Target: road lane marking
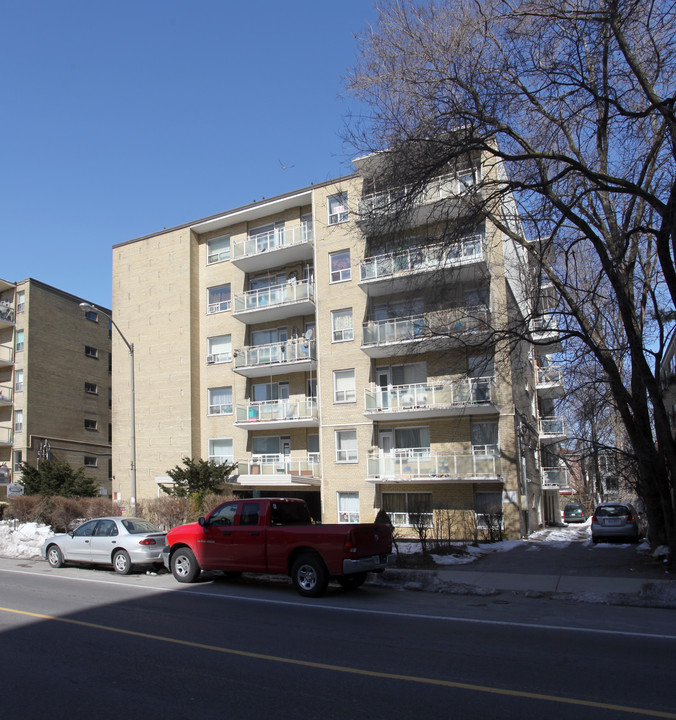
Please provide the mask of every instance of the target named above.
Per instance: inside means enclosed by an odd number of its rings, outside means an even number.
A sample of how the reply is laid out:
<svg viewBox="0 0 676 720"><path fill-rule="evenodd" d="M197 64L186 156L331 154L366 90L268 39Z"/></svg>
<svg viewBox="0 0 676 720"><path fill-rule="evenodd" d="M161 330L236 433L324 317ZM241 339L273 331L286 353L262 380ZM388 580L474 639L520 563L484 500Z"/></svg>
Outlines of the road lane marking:
<svg viewBox="0 0 676 720"><path fill-rule="evenodd" d="M639 631L621 630L574 626L474 618L361 608L327 604L317 599L307 603L303 602L251 597L246 596L203 591L196 589L199 585L187 586L181 585L171 588L163 588L144 585L134 585L119 581L94 578L79 578L56 574L0 568L0 572L13 573L69 581L107 585L157 593L172 593L176 592L190 596L206 597L216 600L231 600L249 603L266 604L316 610L329 610L347 613L397 617L406 619L429 620L481 625L564 632L568 635L572 632L596 635L629 637L636 638L675 641L676 635L672 634L648 633Z"/></svg>
<svg viewBox="0 0 676 720"><path fill-rule="evenodd" d="M641 708L525 691L514 690L419 676L383 672L284 657L241 650L146 633L68 618L64 618L10 608L0 607L1 612L72 625L185 647L252 659L334 672L382 679L403 681L425 685L430 685L496 695L550 702L626 713L651 717L676 720L676 713Z"/></svg>

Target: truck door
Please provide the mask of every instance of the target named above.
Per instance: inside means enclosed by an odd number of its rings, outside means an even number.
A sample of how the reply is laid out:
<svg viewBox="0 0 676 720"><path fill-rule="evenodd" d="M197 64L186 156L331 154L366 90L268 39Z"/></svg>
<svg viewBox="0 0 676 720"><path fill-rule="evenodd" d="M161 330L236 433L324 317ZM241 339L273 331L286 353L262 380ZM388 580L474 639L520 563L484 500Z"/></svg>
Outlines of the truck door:
<svg viewBox="0 0 676 720"><path fill-rule="evenodd" d="M209 518L207 522L203 527L203 535L199 540L199 552L204 569L221 569L225 570L234 569L230 567L231 557L230 547L231 543L231 531L234 525L239 504L235 502L220 506Z"/></svg>
<svg viewBox="0 0 676 720"><path fill-rule="evenodd" d="M254 501L247 501L241 505L240 513L235 526L231 528L231 558L237 562L235 569L243 571L263 571L267 570L266 535L266 527L262 524L263 507L261 503Z"/></svg>

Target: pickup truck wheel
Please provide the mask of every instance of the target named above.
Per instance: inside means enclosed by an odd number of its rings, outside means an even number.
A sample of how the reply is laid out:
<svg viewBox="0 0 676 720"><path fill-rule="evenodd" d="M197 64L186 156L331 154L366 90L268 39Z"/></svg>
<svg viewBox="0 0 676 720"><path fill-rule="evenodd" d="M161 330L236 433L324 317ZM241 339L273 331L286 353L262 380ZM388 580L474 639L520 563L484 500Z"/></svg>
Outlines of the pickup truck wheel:
<svg viewBox="0 0 676 720"><path fill-rule="evenodd" d="M293 565L291 577L294 586L300 595L308 597L317 597L322 595L325 591L328 584L328 572L322 560L316 556L307 554L299 557Z"/></svg>
<svg viewBox="0 0 676 720"><path fill-rule="evenodd" d="M195 581L199 575L201 570L192 551L188 548L180 548L171 556L171 567L172 573L177 581L184 583L191 583Z"/></svg>
<svg viewBox="0 0 676 720"><path fill-rule="evenodd" d="M338 577L337 580L340 585L347 590L351 590L356 589L364 583L367 577L367 572L358 572L360 573L355 573Z"/></svg>

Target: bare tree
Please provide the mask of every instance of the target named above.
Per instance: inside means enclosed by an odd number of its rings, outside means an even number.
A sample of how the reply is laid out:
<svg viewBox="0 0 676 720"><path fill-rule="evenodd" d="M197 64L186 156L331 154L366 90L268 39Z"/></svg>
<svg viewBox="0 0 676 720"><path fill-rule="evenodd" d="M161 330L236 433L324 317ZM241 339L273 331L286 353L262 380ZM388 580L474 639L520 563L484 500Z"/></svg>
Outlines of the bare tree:
<svg viewBox="0 0 676 720"><path fill-rule="evenodd" d="M676 97L676 8L666 0L435 0L419 5L411 0L383 0L377 23L361 35L357 65L347 79L348 89L363 102L368 113L350 123L350 140L360 154L380 152L379 175L387 185L401 188L393 202L410 213L427 186L450 168L475 167L481 158L482 175L469 181L461 200L481 218L487 218L516 249L511 265L536 268L539 279L519 302L522 314L511 319L510 334L531 339L532 323L555 316L563 338L592 360L602 373L636 459L638 471L637 491L646 504L653 544L670 544L672 559L676 556L675 512L676 449L659 385L660 366L670 334L676 300L675 234L676 202Z"/></svg>

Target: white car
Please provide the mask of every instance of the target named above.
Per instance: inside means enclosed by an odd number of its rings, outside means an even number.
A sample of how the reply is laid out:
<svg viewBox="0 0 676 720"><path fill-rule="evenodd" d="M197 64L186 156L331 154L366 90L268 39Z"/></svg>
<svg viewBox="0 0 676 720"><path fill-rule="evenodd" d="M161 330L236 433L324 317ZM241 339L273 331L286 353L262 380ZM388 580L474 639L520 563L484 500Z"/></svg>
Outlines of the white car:
<svg viewBox="0 0 676 720"><path fill-rule="evenodd" d="M54 568L58 568L69 562L78 563L112 565L115 571L122 575L128 574L134 566L162 566L161 554L166 538L166 533L144 519L133 517L104 517L87 521L72 531L64 534L58 534L47 539L41 549L41 555Z"/></svg>

